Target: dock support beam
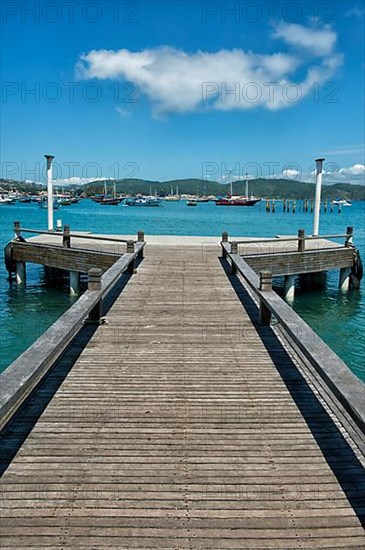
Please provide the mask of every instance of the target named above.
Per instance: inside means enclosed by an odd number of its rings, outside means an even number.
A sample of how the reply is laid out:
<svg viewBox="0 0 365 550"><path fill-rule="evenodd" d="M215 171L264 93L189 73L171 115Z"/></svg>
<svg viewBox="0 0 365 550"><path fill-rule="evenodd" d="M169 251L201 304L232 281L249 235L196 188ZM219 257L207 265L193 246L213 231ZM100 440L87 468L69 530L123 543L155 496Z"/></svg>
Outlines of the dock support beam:
<svg viewBox="0 0 365 550"><path fill-rule="evenodd" d="M16 283L19 285L24 285L26 281L26 271L25 262L21 262L17 261L16 264Z"/></svg>
<svg viewBox="0 0 365 550"><path fill-rule="evenodd" d="M76 295L80 294L80 277L79 272L75 271L70 271L70 286L69 284L70 290L70 294L72 295Z"/></svg>
<svg viewBox="0 0 365 550"><path fill-rule="evenodd" d="M268 292L272 291L272 273L269 271L261 271L260 274L260 284L259 289L264 292ZM271 311L267 307L263 300L260 300L259 323L262 325L270 325L271 319Z"/></svg>
<svg viewBox="0 0 365 550"><path fill-rule="evenodd" d="M284 279L284 296L286 301L290 303L294 302L295 290L295 282L296 278L295 275L286 275Z"/></svg>
<svg viewBox="0 0 365 550"><path fill-rule="evenodd" d="M341 268L340 270L339 287L342 292L345 292L349 290L350 286L350 280L351 268Z"/></svg>

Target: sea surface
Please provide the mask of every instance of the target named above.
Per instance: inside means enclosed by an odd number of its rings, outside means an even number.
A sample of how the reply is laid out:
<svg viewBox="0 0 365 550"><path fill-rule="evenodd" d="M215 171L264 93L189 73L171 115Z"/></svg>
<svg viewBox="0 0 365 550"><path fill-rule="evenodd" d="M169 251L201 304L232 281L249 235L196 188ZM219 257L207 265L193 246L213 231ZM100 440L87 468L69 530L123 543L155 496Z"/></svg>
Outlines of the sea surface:
<svg viewBox="0 0 365 550"><path fill-rule="evenodd" d="M159 208L138 208L118 206L102 206L87 199L77 204L60 208L55 214L55 219L59 218L73 230L83 230L101 233L134 234L141 229L148 235L183 235L218 236L225 230L232 236L272 237L278 234L296 234L299 228L304 228L309 235L312 229L312 214L303 212L299 203L296 213L284 212L281 203L277 202L275 213L266 213L264 201L253 207L236 208L218 207L213 203L201 203L196 207L187 207L185 201L175 202L165 202ZM67 287L61 282L55 289L48 286L42 266L28 264L27 269L27 284L25 288L18 287L14 282L9 283L4 263L0 261L0 331L0 371L4 369L59 317L76 299L69 296ZM339 271L328 272L326 289L311 291L297 290L293 307L302 317L345 362L358 377L365 381L365 279L360 290L341 294L338 289ZM357 202L339 212L336 208L333 213L321 213L320 234L344 234L347 226L353 226L355 230L354 243L359 249L365 264L365 202ZM0 206L0 243L2 248L13 236L13 221L18 220L24 228L47 229L47 211L39 208L35 203L17 204Z"/></svg>

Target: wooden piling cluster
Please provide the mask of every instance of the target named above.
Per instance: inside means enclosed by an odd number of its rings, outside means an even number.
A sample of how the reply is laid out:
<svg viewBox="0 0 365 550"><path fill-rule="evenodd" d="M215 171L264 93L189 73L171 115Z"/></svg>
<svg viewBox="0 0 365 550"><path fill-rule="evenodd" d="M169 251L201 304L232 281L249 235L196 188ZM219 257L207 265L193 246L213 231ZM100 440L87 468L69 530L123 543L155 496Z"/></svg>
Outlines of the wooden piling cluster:
<svg viewBox="0 0 365 550"><path fill-rule="evenodd" d="M275 213L277 210L276 206L278 202L282 202L282 211L285 213L294 213L298 212L313 213L314 207L314 201L308 199L300 200L284 198L285 199L271 198L266 198L265 201L265 208L266 212L270 213ZM322 212L325 213L329 212L332 213L334 212L334 206L333 201L323 200L320 207ZM341 205L337 205L337 212L341 214L342 210Z"/></svg>

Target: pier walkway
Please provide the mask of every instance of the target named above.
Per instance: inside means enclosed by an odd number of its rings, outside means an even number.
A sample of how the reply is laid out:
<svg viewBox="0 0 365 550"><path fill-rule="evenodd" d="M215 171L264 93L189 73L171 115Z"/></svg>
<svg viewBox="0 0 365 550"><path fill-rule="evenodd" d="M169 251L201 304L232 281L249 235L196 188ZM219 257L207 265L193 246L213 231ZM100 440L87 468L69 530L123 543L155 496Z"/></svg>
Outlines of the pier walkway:
<svg viewBox="0 0 365 550"><path fill-rule="evenodd" d="M365 479L362 454L308 379L297 356L273 327L259 325L257 309L252 296L240 279L229 272L227 260L218 257L217 248L147 245L145 257L107 314L107 323L98 327L2 477L1 548L26 548L211 549L365 548L365 533L361 523L365 513ZM8 439L18 429L9 427Z"/></svg>

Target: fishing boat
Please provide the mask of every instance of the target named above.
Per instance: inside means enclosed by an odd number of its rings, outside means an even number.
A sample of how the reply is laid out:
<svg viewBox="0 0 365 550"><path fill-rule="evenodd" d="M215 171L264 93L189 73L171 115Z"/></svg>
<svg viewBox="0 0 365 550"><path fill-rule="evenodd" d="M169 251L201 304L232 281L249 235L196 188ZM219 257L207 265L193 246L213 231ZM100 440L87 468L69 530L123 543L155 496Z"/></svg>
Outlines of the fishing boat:
<svg viewBox="0 0 365 550"><path fill-rule="evenodd" d="M343 206L352 206L352 203L349 201L344 199L336 198L333 202L334 205Z"/></svg>
<svg viewBox="0 0 365 550"><path fill-rule="evenodd" d="M197 206L198 202L197 200L191 199L193 200L189 200L186 202L187 206Z"/></svg>

